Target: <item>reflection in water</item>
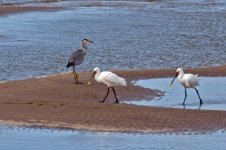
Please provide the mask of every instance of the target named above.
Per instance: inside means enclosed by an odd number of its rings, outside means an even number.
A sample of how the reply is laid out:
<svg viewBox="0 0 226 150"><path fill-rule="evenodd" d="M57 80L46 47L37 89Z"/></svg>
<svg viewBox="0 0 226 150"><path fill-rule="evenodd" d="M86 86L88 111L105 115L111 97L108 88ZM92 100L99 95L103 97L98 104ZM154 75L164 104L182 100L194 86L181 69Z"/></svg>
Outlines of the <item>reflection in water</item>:
<svg viewBox="0 0 226 150"><path fill-rule="evenodd" d="M107 150L138 149L144 149L148 150L153 149L157 150L168 149L180 150L197 149L201 149L210 150L214 149L221 150L225 149L226 145L225 133L223 130L211 133L192 133L162 134L145 134L121 133L99 132L77 131L52 130L48 129L24 128L8 127L0 127L0 141L1 149L5 150L6 149L40 150L41 149L56 150L60 150L64 149L69 150L85 150Z"/></svg>
<svg viewBox="0 0 226 150"><path fill-rule="evenodd" d="M156 89L161 91L164 92L164 96L160 97L155 100L147 101L143 100L139 101L126 101L126 103L130 103L132 104L150 106L163 107L182 108L191 109L224 110L226 111L226 96L225 92L226 88L226 78L224 77L200 77L201 79L200 84L197 88L203 100L203 104L201 105L199 104L199 100L195 90L191 89L187 89L188 96L184 107L183 103L182 105L184 98L184 88L180 85L178 81L175 81L174 85L171 87L169 87L169 84L172 79L173 78L159 78L155 79L141 80L137 81L136 85L142 86L146 88Z"/></svg>
<svg viewBox="0 0 226 150"><path fill-rule="evenodd" d="M198 104L200 105L196 108L199 110L201 110L203 104ZM184 103L183 108L186 109L186 104L185 105ZM188 109L188 108L187 107L187 109Z"/></svg>

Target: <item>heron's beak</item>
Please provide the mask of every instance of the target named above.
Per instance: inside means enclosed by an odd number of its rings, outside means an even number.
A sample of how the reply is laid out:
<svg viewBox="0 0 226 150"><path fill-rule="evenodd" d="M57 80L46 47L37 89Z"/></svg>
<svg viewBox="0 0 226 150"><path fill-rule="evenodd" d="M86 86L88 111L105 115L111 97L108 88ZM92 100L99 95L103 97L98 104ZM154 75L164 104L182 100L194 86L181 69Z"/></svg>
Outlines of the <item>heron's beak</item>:
<svg viewBox="0 0 226 150"><path fill-rule="evenodd" d="M171 87L172 86L174 81L178 75L180 73L177 72L175 76L172 81L171 81L169 86Z"/></svg>
<svg viewBox="0 0 226 150"><path fill-rule="evenodd" d="M89 82L87 83L90 84L91 84L91 82L96 73L96 71L94 71L92 76Z"/></svg>
<svg viewBox="0 0 226 150"><path fill-rule="evenodd" d="M93 41L89 40L90 43L95 43Z"/></svg>

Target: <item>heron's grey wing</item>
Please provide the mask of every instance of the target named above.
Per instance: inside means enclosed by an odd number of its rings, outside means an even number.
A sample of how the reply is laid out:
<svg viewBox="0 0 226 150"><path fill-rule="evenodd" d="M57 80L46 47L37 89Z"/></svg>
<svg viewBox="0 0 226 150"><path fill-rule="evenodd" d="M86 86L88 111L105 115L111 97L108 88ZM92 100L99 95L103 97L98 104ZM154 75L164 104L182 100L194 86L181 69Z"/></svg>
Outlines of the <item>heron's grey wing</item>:
<svg viewBox="0 0 226 150"><path fill-rule="evenodd" d="M77 50L71 54L71 55L68 61L69 62L74 63L72 64L77 65L81 64L85 56L86 52L84 50L80 49Z"/></svg>

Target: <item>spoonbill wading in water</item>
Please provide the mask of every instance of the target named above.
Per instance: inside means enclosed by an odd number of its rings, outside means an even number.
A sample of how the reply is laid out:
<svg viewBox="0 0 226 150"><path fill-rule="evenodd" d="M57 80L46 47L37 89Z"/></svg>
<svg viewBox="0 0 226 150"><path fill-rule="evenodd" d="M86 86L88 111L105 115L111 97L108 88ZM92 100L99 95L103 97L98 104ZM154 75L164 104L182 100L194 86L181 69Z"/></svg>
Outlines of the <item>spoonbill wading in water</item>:
<svg viewBox="0 0 226 150"><path fill-rule="evenodd" d="M90 83L93 78L94 77L96 81L107 85L107 88L108 90L106 95L102 101L99 102L103 103L105 101L109 93L109 88L111 88L113 90L116 101L114 102L117 103L119 102L117 98L116 92L115 91L114 86L127 86L126 80L113 73L109 71L102 71L101 73L100 68L96 67L94 70L93 74L90 80L91 81L87 83L90 84Z"/></svg>
<svg viewBox="0 0 226 150"><path fill-rule="evenodd" d="M177 76L178 80L183 87L184 85L185 91L185 97L183 103L184 106L185 102L185 101L187 97L187 93L186 89L188 88L192 88L195 89L196 93L197 93L200 101L200 106L203 102L201 98L197 89L196 90L196 86L199 86L199 82L200 78L199 79L198 75L188 74L184 74L184 72L182 68L178 68L176 71L176 74L172 81L171 80L170 87L172 86L174 81Z"/></svg>
<svg viewBox="0 0 226 150"><path fill-rule="evenodd" d="M86 55L88 48L89 47L87 47L89 43L95 43L87 39L83 39L81 43L81 47L72 53L68 60L68 62L66 68L68 68L72 66L73 68L73 75L75 80L75 84L81 83L78 80L78 75L75 70L75 66L80 65L83 61Z"/></svg>

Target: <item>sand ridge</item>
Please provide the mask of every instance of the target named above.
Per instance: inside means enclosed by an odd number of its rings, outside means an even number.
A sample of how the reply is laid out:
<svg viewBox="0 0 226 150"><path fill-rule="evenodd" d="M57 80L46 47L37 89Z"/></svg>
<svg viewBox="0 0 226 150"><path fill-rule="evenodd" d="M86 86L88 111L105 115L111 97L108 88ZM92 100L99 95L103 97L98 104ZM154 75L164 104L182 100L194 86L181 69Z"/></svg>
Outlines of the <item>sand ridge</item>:
<svg viewBox="0 0 226 150"><path fill-rule="evenodd" d="M114 98L113 93L109 96L104 104L99 103L106 93L106 86L93 81L91 85L85 84L74 85L72 74L66 74L64 75L58 75L41 78L30 79L3 83L0 84L0 117L1 123L20 122L21 124L38 125L50 127L82 129L106 131L139 132L162 132L211 131L226 128L226 111L195 110L149 107L124 104L113 104ZM158 69L154 70L139 70L117 71L112 71L123 77L129 82L128 87L115 87L119 100L123 100L146 99L150 100L162 94L157 91L134 86L131 81L148 78L169 77L173 77L175 73L175 69ZM220 67L197 68L191 69L185 69L185 72L197 73L201 76L226 76L226 66L222 66ZM82 82L87 83L92 75L91 71L83 73L78 73Z"/></svg>

